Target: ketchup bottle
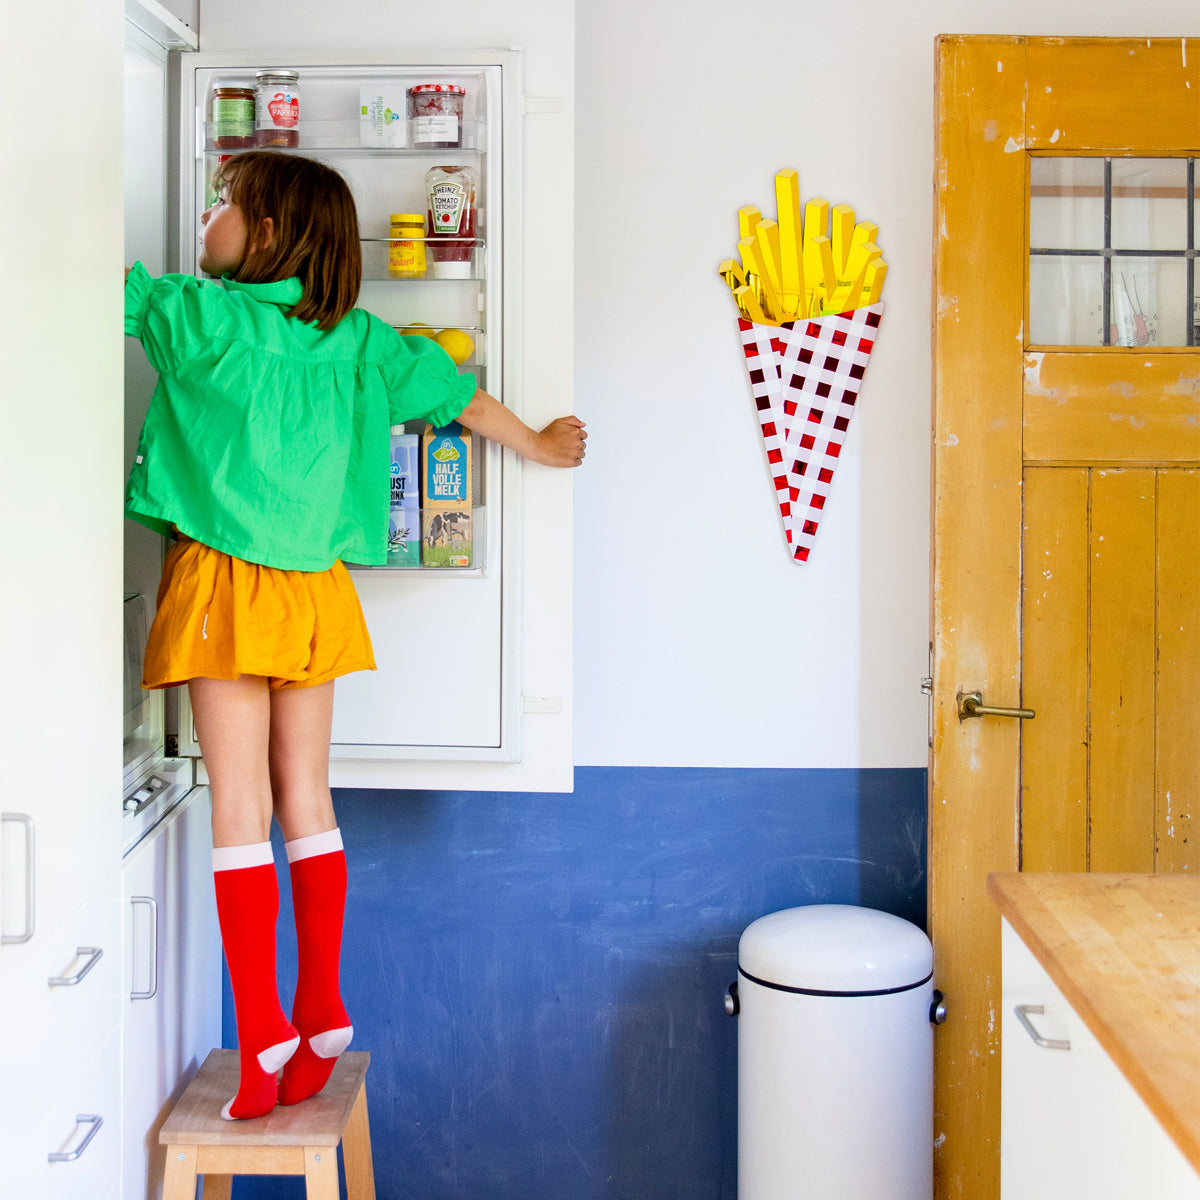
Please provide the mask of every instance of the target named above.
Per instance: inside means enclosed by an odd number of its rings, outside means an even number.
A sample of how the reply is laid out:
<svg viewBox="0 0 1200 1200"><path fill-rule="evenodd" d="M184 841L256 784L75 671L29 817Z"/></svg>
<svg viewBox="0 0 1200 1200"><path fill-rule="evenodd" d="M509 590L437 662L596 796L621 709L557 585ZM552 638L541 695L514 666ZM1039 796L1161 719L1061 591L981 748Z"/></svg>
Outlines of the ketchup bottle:
<svg viewBox="0 0 1200 1200"><path fill-rule="evenodd" d="M471 278L473 273L473 253L476 236L476 203L477 175L472 167L451 165L434 167L427 172L425 180L428 209L428 248L434 276L440 278Z"/></svg>

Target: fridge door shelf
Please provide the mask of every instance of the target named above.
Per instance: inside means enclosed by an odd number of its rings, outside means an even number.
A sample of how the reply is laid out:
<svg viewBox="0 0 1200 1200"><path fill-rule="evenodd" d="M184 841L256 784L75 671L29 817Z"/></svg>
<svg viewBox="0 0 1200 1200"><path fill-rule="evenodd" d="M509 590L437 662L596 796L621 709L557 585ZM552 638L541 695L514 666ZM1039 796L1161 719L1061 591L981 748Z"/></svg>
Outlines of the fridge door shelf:
<svg viewBox="0 0 1200 1200"><path fill-rule="evenodd" d="M465 537L457 527L457 522L444 521L447 514L444 510L410 510L417 524L413 531L416 537L409 539L409 552L389 550L389 562L385 565L344 564L352 571L393 571L431 573L459 576L483 576L487 561L487 506L472 507L471 529Z"/></svg>
<svg viewBox="0 0 1200 1200"><path fill-rule="evenodd" d="M435 334L446 328L453 328L470 336L474 344L474 352L465 360L457 364L462 370L477 370L486 366L486 348L485 331L482 326L462 325L430 325L430 331ZM397 331L403 334L404 330L410 327L406 324L398 324L393 326Z"/></svg>
<svg viewBox="0 0 1200 1200"><path fill-rule="evenodd" d="M458 252L468 257L447 264L438 260L438 252L443 249L436 244L451 239L403 239L414 241L420 240L426 242L426 274L416 279L393 278L388 271L388 255L391 238L362 238L363 280L423 284L471 281L486 282L486 247L483 239L454 239L460 248ZM453 269L438 274L448 265Z"/></svg>
<svg viewBox="0 0 1200 1200"><path fill-rule="evenodd" d="M285 153L306 153L335 152L339 155L382 157L388 156L444 158L462 154L475 159L486 154L488 132L486 122L471 120L462 121L461 146L436 148L414 144L411 128L406 131L406 146L363 145L360 138L360 123L358 118L331 120L305 120L302 115L300 123L300 146L290 148L248 146L222 147L217 145L212 123L205 121L201 142L207 154L215 156L233 155L256 149L277 149Z"/></svg>

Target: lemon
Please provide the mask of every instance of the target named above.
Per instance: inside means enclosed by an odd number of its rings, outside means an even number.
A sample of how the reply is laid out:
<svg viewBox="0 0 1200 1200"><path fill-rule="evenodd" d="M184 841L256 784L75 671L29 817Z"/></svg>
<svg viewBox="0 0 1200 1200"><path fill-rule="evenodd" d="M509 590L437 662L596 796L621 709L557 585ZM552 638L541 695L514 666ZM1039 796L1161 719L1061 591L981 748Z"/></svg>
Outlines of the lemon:
<svg viewBox="0 0 1200 1200"><path fill-rule="evenodd" d="M435 337L436 342L442 347L456 364L461 364L467 361L472 355L474 351L474 345L473 338L463 330L455 328L446 328L437 333Z"/></svg>
<svg viewBox="0 0 1200 1200"><path fill-rule="evenodd" d="M423 322L415 322L402 328L400 332L404 336L421 336L434 338L435 334L433 329Z"/></svg>

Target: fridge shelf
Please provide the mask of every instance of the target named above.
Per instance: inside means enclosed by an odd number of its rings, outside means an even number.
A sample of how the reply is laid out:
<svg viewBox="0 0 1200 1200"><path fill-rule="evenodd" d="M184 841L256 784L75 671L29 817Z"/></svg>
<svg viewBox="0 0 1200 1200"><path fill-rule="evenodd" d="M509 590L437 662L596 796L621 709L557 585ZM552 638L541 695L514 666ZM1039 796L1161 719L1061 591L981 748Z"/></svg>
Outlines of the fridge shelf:
<svg viewBox="0 0 1200 1200"><path fill-rule="evenodd" d="M407 560L404 551L389 550L389 562L385 565L368 565L345 562L350 571L419 573L427 575L479 576L484 573L487 561L487 506L474 506L471 511L471 530L466 538L456 530L455 525L437 520L448 515L442 510L412 510L418 517L420 538L416 547L407 552L413 561ZM454 559L468 559L467 565L454 565Z"/></svg>
<svg viewBox="0 0 1200 1200"><path fill-rule="evenodd" d="M464 155L475 159L486 154L487 124L479 121L463 121L461 147L435 148L413 145L411 131L406 129L405 141L409 144L402 146L362 144L359 118L331 120L300 120L300 146L291 148L246 146L236 147L218 147L211 122L204 122L201 143L208 155L233 155L256 149L279 149L283 152L301 154L328 151L355 157L404 157L444 159L448 156Z"/></svg>
<svg viewBox="0 0 1200 1200"><path fill-rule="evenodd" d="M484 326L472 325L430 325L426 322L415 321L407 324L392 324L396 332L402 334L414 324L421 324L428 328L431 334L435 334L445 329L455 329L468 335L474 344L475 350L468 358L457 364L462 369L476 369L486 366L485 331ZM410 334L406 336L430 336L425 334Z"/></svg>
<svg viewBox="0 0 1200 1200"><path fill-rule="evenodd" d="M482 239L399 239L374 237L361 239L364 280L420 285L469 281L481 282L486 280L486 245ZM388 250L390 242L395 240L422 241L428 246L426 275L418 278L406 279L392 277L388 271ZM452 240L468 256L459 260L440 260L435 257L438 248L445 248L445 243Z"/></svg>

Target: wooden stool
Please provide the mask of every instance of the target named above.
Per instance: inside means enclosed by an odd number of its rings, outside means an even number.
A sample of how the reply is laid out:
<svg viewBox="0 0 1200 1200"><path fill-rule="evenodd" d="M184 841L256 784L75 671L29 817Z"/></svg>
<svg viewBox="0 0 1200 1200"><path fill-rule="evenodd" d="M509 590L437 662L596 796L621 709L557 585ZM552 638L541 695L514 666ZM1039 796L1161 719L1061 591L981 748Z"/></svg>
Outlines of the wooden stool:
<svg viewBox="0 0 1200 1200"><path fill-rule="evenodd" d="M338 1059L329 1082L320 1093L296 1106L279 1106L261 1119L228 1121L221 1117L222 1107L235 1095L239 1080L239 1056L237 1050L213 1049L161 1128L158 1141L167 1147L163 1200L194 1200L196 1176L204 1177L203 1200L230 1200L233 1175L305 1175L307 1200L339 1200L337 1146L342 1142L348 1200L374 1200L375 1192L365 1084L369 1052L344 1052Z"/></svg>

